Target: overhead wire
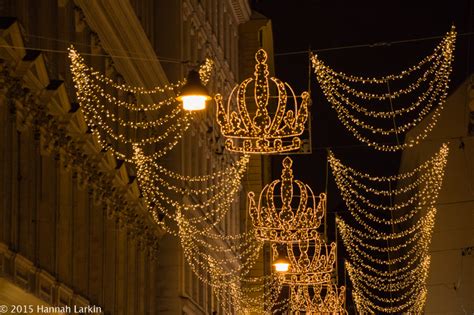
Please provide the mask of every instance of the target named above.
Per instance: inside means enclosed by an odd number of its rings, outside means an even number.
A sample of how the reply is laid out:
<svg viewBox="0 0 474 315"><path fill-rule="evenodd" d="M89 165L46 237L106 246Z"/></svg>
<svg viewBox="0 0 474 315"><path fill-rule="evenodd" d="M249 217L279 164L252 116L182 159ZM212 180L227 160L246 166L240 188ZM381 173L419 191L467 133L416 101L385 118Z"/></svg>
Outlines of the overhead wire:
<svg viewBox="0 0 474 315"><path fill-rule="evenodd" d="M166 63L184 64L189 62L185 60L173 59L161 58L157 57L153 58L143 57L135 57L123 55L105 54L96 53L80 52L80 54L84 56L105 57L133 60L142 61L158 61ZM3 48L8 48L19 49L32 50L51 53L66 54L70 53L66 50L56 49L42 48L30 46L18 46L1 44L0 47Z"/></svg>
<svg viewBox="0 0 474 315"><path fill-rule="evenodd" d="M277 53L273 56L282 56L304 54L331 51L361 48L369 48L389 46L398 44L418 42L443 38L442 34L437 36L433 36L416 38L393 41L385 41L373 43L341 46L316 49L309 49L297 51L292 51ZM81 52L82 55L102 57L110 57L146 61L156 61L172 63L187 63L187 60L183 60L158 56L154 58L147 57L143 55L144 57L123 55L114 55L95 53L89 53ZM66 54L68 53L67 49L62 50L28 46L29 47L23 46L22 47L10 45L0 45L2 47L20 49L27 49L53 53L62 53ZM29 37L65 43L69 45L71 44L90 47L93 46L83 43L78 43L70 41L66 41L39 35L29 34L25 34ZM473 36L474 32L466 32L464 33L458 33L456 37ZM122 50L124 53L131 54L137 54L139 53Z"/></svg>
<svg viewBox="0 0 474 315"><path fill-rule="evenodd" d="M385 47L397 44L409 43L425 41L439 39L444 37L444 35L435 36L416 38L403 40L391 41L385 41L367 44L348 45L344 46L332 47L327 48L315 49L311 50L312 53L332 51L349 49L364 48ZM299 51L292 51L277 53L274 54L274 56L287 56L292 55L307 54L309 50L301 50ZM463 33L458 33L457 37L471 36L474 35L474 32L467 32Z"/></svg>

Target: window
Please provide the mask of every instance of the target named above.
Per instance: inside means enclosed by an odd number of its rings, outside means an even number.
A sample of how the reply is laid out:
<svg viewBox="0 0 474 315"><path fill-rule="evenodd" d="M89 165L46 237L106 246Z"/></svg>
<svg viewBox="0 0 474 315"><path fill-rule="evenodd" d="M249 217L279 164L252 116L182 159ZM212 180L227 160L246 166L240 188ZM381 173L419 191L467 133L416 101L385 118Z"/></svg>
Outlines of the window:
<svg viewBox="0 0 474 315"><path fill-rule="evenodd" d="M260 47L263 47L263 29L260 29L258 33L258 39Z"/></svg>

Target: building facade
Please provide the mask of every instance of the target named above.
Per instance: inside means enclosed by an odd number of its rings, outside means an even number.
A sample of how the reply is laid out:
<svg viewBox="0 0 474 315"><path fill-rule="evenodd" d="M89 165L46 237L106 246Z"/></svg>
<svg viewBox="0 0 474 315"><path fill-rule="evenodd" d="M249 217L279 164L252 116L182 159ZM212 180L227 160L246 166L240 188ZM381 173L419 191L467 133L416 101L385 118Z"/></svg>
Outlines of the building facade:
<svg viewBox="0 0 474 315"><path fill-rule="evenodd" d="M431 158L439 149L443 143L449 143L449 150L448 161L442 186L436 206L437 211L430 249L431 261L427 283L427 299L425 309L425 314L469 314L474 312L474 197L474 141L471 128L474 103L474 78L472 75L448 97L444 108L436 126L425 141L417 146L403 152L401 166L401 172L412 170L418 165ZM418 135L430 118L428 118L407 134L407 137Z"/></svg>
<svg viewBox="0 0 474 315"><path fill-rule="evenodd" d="M91 132L78 105L66 50L72 43L94 69L115 81L148 88L181 80L191 68L195 68L207 57L213 60L215 68L208 86L210 91L227 95L243 74L251 73L252 62L242 61L239 54L254 55L250 51L261 46L272 49L271 26L268 21L255 23L248 2L244 0L205 0L159 1L119 0L89 1L85 0L11 1L0 1L0 68L1 72L0 111L0 304L10 305L30 303L36 307L96 306L93 313L114 314L219 314L223 312L211 289L196 278L186 265L179 242L153 221L142 200L134 169L103 148ZM196 115L184 137L159 162L178 173L191 176L211 173L223 168L236 159L223 151L223 140L214 121L215 110L211 107L204 113ZM230 212L217 228L217 233L234 234L241 232L245 205L237 198ZM268 163L258 157L249 162L253 175L241 186L255 190L263 184L262 168ZM242 33L246 41L239 40Z"/></svg>

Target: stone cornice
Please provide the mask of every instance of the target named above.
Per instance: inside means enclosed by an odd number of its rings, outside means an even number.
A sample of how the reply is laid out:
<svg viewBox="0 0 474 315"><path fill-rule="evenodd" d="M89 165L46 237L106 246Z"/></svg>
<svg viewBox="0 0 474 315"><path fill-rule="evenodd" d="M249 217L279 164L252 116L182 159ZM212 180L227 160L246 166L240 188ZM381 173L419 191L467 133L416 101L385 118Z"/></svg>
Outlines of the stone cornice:
<svg viewBox="0 0 474 315"><path fill-rule="evenodd" d="M163 231L155 222L141 201L136 179L129 175L124 163L117 161L111 153L102 151L97 139L89 133L81 110L77 104L71 104L63 82L50 79L46 71L47 67L41 53L29 51L19 48L11 48L7 46L23 47L23 43L17 22L13 21L8 27L0 30L0 42L5 44L0 49L0 57L3 61L0 65L0 101L10 106L18 131L32 129L40 144L41 154L55 156L63 166L72 171L80 186L88 187L89 192L96 202L102 204L109 217L114 218L142 248L147 249L150 255L156 255L159 238L163 235Z"/></svg>

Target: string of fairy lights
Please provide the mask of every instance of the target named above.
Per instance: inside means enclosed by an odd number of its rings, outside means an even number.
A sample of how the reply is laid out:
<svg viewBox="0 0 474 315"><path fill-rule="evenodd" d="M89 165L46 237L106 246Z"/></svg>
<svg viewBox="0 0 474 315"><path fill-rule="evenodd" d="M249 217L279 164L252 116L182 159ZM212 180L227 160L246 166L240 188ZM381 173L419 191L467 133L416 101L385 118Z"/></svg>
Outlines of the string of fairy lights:
<svg viewBox="0 0 474 315"><path fill-rule="evenodd" d="M346 166L329 151L328 160L334 177L349 214L347 219L337 218L336 223L348 256L345 265L352 284L352 296L359 313L422 313L427 294L426 284L430 263L428 251L436 214L435 204L441 189L448 153L448 145L444 143L437 154L411 171L392 176L374 176ZM453 27L429 56L425 57L416 65L398 74L375 78L355 76L333 70L315 55L311 59L315 74L324 94L345 127L360 141L377 150L391 152L412 147L424 140L436 124L445 103L451 70L456 33ZM423 121L424 125L419 133L400 144L399 137ZM406 104L402 107L393 107L396 102ZM386 144L392 139L396 139L396 144ZM409 97L413 97L413 101L408 101Z"/></svg>
<svg viewBox="0 0 474 315"><path fill-rule="evenodd" d="M456 38L456 33L454 25L434 50L432 54L423 59L416 65L397 74L375 78L355 76L336 71L327 66L317 55L313 55L311 59L316 77L327 99L336 112L340 121L358 140L378 150L392 152L414 146L424 140L437 123L441 112L444 106L450 79L451 67L454 56L454 46ZM392 142L395 137L406 132L427 118L430 113L427 124L419 134L403 143L389 144L384 143ZM400 109L394 109L393 103L400 100L403 104L408 104L409 100L402 97L419 91L420 95L410 104ZM395 91L390 87L399 86L401 80L415 81ZM363 90L368 88L376 91L385 90L384 92L367 92Z"/></svg>
<svg viewBox="0 0 474 315"><path fill-rule="evenodd" d="M69 47L69 57L71 61L71 70L76 90L78 101L81 106L86 122L101 145L109 150L118 158L132 163L133 146L150 147L154 150L151 159L156 159L165 155L177 144L191 124L194 115L189 112L184 111L174 96L185 81L178 82L161 87L155 87L148 89L121 84L115 82L86 65L84 58L73 47ZM213 64L209 59L200 68L201 80L207 83L212 72ZM147 102L137 102L136 99L146 96L151 100ZM119 100L119 96L125 97L130 100Z"/></svg>
<svg viewBox="0 0 474 315"><path fill-rule="evenodd" d="M434 156L411 171L390 177L380 177L361 172L346 166L330 152L328 159L337 185L345 202L354 223L349 223L337 218L337 225L350 260L346 262L346 268L353 285L353 296L359 312L384 312L388 313L407 312L418 312L422 309L426 295L425 283L429 268L429 256L428 251L436 213L435 205L442 183L449 150L447 144L443 144L440 149ZM371 188L371 185L384 186L389 189ZM381 200L377 204L370 199ZM385 206L382 202L387 203L387 196L389 204ZM394 191L390 187L397 187Z"/></svg>
<svg viewBox="0 0 474 315"><path fill-rule="evenodd" d="M298 98L290 85L269 75L266 52L261 48L255 55L255 72L233 89L226 100L220 93L215 96L216 120L225 139L225 149L240 155L229 156L230 163L209 174L187 176L171 170L160 164L160 160L178 144L197 116L182 107L175 97L187 80L150 88L138 87L116 82L87 65L81 55L71 46L69 53L72 74L79 101L86 123L102 148L134 166L144 203L155 223L179 240L186 263L199 281L211 287L225 314L276 314L287 311L293 314L345 313L346 288L335 283L336 243L327 244L318 230L326 213L326 193L315 195L310 187L293 177L292 160L287 156L283 161L281 178L266 185L257 200L253 192L248 193L248 210L252 225L250 231L228 235L221 226L236 208L243 178L248 169L250 154L266 154L285 153L299 149L302 144L301 136L309 116L310 94L304 91ZM360 313L421 312L428 292L425 285L430 263L428 251L436 213L435 204L441 188L448 155L448 147L445 143L434 156L411 171L392 176L375 176L344 165L332 152L328 152L328 163L350 215L348 219L337 218L336 222L348 255L345 267L352 283L352 296ZM423 141L436 124L446 99L451 70L456 33L454 26L429 55L413 66L399 73L378 78L355 76L333 70L315 55L310 58L315 74L324 94L345 127L360 141L377 150L392 152L412 147ZM269 275L253 276L251 271L262 257L264 242L270 242L275 266L284 259L288 269L280 273L278 267ZM208 84L214 63L207 59L198 71L201 83ZM427 121L421 133L402 143L397 138L423 121ZM396 137L398 144L387 144L386 137ZM281 296L284 285L289 288L286 297ZM268 110L272 100L277 111ZM278 97L270 97L271 91L278 91ZM395 101L409 105L394 107ZM405 100L417 93L410 103Z"/></svg>

